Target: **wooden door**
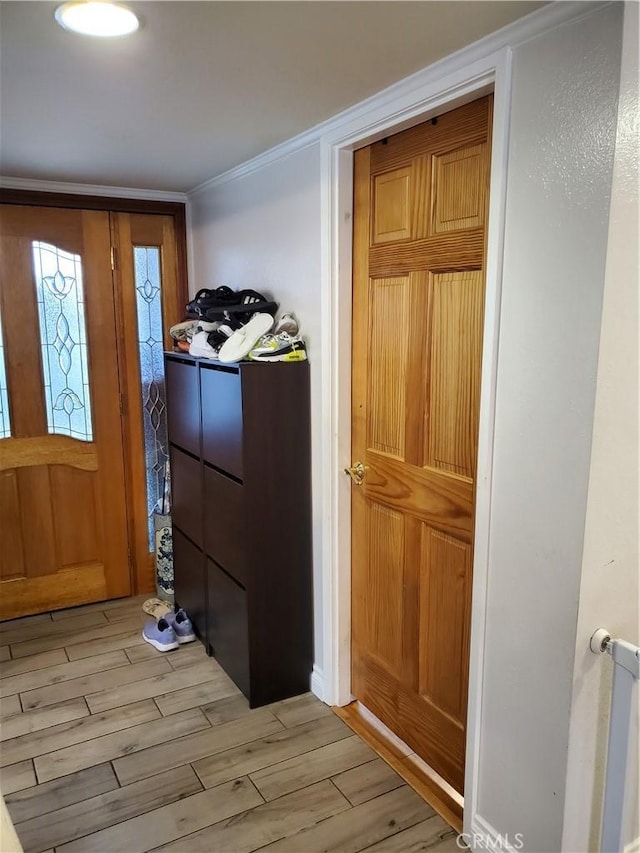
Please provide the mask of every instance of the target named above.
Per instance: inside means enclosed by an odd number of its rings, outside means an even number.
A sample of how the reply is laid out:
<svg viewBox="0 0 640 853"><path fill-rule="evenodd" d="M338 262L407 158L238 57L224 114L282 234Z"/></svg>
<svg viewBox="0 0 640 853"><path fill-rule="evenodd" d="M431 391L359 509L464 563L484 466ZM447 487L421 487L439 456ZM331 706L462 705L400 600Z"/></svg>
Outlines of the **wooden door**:
<svg viewBox="0 0 640 853"><path fill-rule="evenodd" d="M111 271L109 213L13 205L1 206L0 295L7 391L3 398L3 437L0 441L0 619L131 594L130 578L114 297Z"/></svg>
<svg viewBox="0 0 640 853"><path fill-rule="evenodd" d="M463 789L473 546L474 508L484 297L484 250L488 193L491 100L488 96L355 153L352 458L366 465L364 484L352 488L352 693L460 793Z"/></svg>

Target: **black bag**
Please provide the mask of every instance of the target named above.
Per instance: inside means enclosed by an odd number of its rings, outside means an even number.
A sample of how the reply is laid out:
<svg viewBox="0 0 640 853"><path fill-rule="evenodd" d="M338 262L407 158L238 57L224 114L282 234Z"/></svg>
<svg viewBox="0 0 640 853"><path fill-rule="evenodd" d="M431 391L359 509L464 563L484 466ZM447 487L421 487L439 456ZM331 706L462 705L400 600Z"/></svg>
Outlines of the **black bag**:
<svg viewBox="0 0 640 853"><path fill-rule="evenodd" d="M226 306L236 303L238 295L230 288L226 286L221 286L215 289L202 289L198 291L193 299L186 306L186 313L188 317L199 319L209 319L206 315L207 310L219 311L221 316Z"/></svg>

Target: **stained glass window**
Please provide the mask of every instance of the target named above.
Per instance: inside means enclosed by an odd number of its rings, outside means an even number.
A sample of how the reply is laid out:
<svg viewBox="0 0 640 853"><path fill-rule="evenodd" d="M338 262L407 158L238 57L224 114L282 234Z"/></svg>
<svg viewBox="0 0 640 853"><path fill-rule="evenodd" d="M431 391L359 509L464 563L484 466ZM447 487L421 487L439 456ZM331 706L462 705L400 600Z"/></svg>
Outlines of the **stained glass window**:
<svg viewBox="0 0 640 853"><path fill-rule="evenodd" d="M2 333L2 324L0 319L0 438L11 438L11 430L9 406L7 387L4 347Z"/></svg>
<svg viewBox="0 0 640 853"><path fill-rule="evenodd" d="M163 495L168 449L163 347L163 331L161 293L161 261L159 247L134 247L134 261L140 370L147 483L147 507L149 518L149 550L155 550L152 512Z"/></svg>
<svg viewBox="0 0 640 853"><path fill-rule="evenodd" d="M85 441L93 440L88 368L81 257L46 243L34 241L32 245L38 307L48 428L49 434L61 434Z"/></svg>

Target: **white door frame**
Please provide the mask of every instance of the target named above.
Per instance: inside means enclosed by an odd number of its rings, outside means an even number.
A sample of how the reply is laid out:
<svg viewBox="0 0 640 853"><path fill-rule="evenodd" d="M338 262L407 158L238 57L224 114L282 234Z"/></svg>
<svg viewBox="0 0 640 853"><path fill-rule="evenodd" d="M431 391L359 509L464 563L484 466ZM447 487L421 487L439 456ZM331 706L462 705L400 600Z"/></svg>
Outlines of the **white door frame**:
<svg viewBox="0 0 640 853"><path fill-rule="evenodd" d="M351 485L342 468L351 464L351 347L353 150L494 91L494 103L486 273L486 288L479 431L472 608L471 658L469 692L466 793L468 806L476 787L472 779L478 764L478 729L485 617L496 379L502 266L511 75L511 50L506 47L475 62L441 76L414 92L408 104L381 116L367 116L344 131L321 139L323 206L323 317L324 340L323 363L327 368L323 385L323 458L330 463L324 467L323 504L327 512L325 519L323 597L325 606L323 640L324 672L315 674L316 686L329 704L343 705L350 702L351 626L350 556L351 542Z"/></svg>
<svg viewBox="0 0 640 853"><path fill-rule="evenodd" d="M598 4L577 1L573 3L553 3L392 86L328 122L319 135L321 162L321 245L322 471L322 622L318 629L323 647L322 669L313 666L312 691L330 705L343 705L351 701L351 600L350 577L351 547L351 484L342 469L351 463L351 351L353 151L493 91L494 95L489 211L487 241L485 310L481 383L472 598L472 613L465 781L465 831L471 830L477 811L480 734L486 615L496 389L504 240L513 48L571 19L592 13Z"/></svg>

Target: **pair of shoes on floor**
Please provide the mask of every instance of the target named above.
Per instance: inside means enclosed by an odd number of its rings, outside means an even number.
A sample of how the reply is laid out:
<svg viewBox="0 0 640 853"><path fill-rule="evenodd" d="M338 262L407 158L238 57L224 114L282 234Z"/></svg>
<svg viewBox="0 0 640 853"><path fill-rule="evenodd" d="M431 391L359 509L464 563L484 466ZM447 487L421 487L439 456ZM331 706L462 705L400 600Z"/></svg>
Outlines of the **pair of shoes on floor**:
<svg viewBox="0 0 640 853"><path fill-rule="evenodd" d="M168 612L157 621L153 618L147 622L142 631L142 636L145 641L161 652L169 651L177 648L181 645L195 641L196 637L191 621L183 609L179 609L176 613Z"/></svg>
<svg viewBox="0 0 640 853"><path fill-rule="evenodd" d="M272 332L265 334L248 354L249 360L268 362L294 362L307 360L306 345L304 341L299 335L299 326L297 320L293 314L287 313L281 316Z"/></svg>

